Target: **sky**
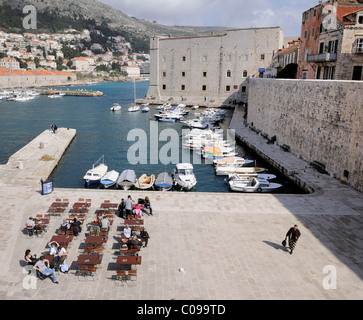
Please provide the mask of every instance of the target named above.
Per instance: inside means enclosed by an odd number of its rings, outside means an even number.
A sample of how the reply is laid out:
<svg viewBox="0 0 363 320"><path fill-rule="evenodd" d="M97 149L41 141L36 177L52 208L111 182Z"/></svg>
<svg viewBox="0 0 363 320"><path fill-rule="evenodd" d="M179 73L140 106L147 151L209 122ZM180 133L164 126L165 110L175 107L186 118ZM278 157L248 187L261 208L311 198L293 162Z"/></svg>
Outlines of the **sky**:
<svg viewBox="0 0 363 320"><path fill-rule="evenodd" d="M302 13L312 7L318 4L319 0L100 0L101 2L112 6L130 16L151 21L156 21L161 24L165 25L221 26L232 28L269 27L279 26L283 29L285 36L300 36L301 27Z"/></svg>

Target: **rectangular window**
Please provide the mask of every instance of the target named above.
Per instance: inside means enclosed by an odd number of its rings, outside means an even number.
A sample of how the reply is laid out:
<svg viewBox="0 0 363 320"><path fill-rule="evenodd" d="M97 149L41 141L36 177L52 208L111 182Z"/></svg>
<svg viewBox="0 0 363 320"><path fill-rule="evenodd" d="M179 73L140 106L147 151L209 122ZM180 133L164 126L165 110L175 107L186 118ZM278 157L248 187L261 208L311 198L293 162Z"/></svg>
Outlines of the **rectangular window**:
<svg viewBox="0 0 363 320"><path fill-rule="evenodd" d="M316 27L312 28L311 37L314 37L315 36L315 32L316 28L314 28Z"/></svg>
<svg viewBox="0 0 363 320"><path fill-rule="evenodd" d="M226 92L230 92L231 90L231 88L228 84L226 87Z"/></svg>
<svg viewBox="0 0 363 320"><path fill-rule="evenodd" d="M359 16L358 18L358 22L359 24L363 24L363 16Z"/></svg>
<svg viewBox="0 0 363 320"><path fill-rule="evenodd" d="M319 50L319 54L325 53L324 52L324 42L322 42L321 44L320 42Z"/></svg>
<svg viewBox="0 0 363 320"><path fill-rule="evenodd" d="M245 93L247 88L245 87L247 86L242 86L242 93Z"/></svg>
<svg viewBox="0 0 363 320"><path fill-rule="evenodd" d="M261 60L265 60L265 54L261 54Z"/></svg>
<svg viewBox="0 0 363 320"><path fill-rule="evenodd" d="M356 53L363 53L363 38L359 38L361 39L357 39Z"/></svg>
<svg viewBox="0 0 363 320"><path fill-rule="evenodd" d="M206 91L207 90L207 86L205 85L202 86L202 91Z"/></svg>
<svg viewBox="0 0 363 320"><path fill-rule="evenodd" d="M166 57L163 57L162 60L163 63L167 62L166 61Z"/></svg>
<svg viewBox="0 0 363 320"><path fill-rule="evenodd" d="M208 57L206 55L204 56L203 56L202 60L203 62L207 62L208 61Z"/></svg>
<svg viewBox="0 0 363 320"><path fill-rule="evenodd" d="M232 55L228 55L227 57L227 61L231 61L232 59Z"/></svg>
<svg viewBox="0 0 363 320"><path fill-rule="evenodd" d="M182 77L185 77L186 73L185 75L185 72L182 72Z"/></svg>
<svg viewBox="0 0 363 320"><path fill-rule="evenodd" d="M244 57L244 60L247 61L248 61L249 57L249 55L247 53Z"/></svg>
<svg viewBox="0 0 363 320"><path fill-rule="evenodd" d="M164 70L162 73L163 78L164 77L166 77L166 72Z"/></svg>
<svg viewBox="0 0 363 320"><path fill-rule="evenodd" d="M186 61L186 57L184 55L182 58L183 63L184 62Z"/></svg>
<svg viewBox="0 0 363 320"><path fill-rule="evenodd" d="M162 86L163 91L164 90L166 90L166 85L164 83Z"/></svg>
<svg viewBox="0 0 363 320"><path fill-rule="evenodd" d="M185 85L181 85L181 90L184 91L185 89Z"/></svg>
<svg viewBox="0 0 363 320"><path fill-rule="evenodd" d="M308 35L308 31L306 30L304 33L304 38L307 39Z"/></svg>
<svg viewBox="0 0 363 320"><path fill-rule="evenodd" d="M306 70L304 70L302 74L302 79L305 80L307 79L308 75L308 71Z"/></svg>
<svg viewBox="0 0 363 320"><path fill-rule="evenodd" d="M207 72L203 72L203 77L207 77Z"/></svg>

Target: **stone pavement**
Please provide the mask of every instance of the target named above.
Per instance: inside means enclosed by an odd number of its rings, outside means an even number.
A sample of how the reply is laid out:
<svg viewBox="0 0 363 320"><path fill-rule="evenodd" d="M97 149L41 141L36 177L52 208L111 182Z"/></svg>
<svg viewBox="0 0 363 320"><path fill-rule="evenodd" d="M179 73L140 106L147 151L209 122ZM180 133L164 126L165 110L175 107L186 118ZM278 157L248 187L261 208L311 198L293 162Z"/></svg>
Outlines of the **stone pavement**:
<svg viewBox="0 0 363 320"><path fill-rule="evenodd" d="M122 191L118 190L56 189L51 195L41 196L39 182L22 184L11 168L7 168L5 182L4 175L0 176L0 196L2 205L0 211L0 299L39 300L51 299L108 300L240 300L335 299L363 299L363 218L363 199L360 193L325 176L318 193L308 195L260 194L231 194ZM68 250L69 254L67 261L71 268L69 274L58 274L59 285L53 284L50 280L36 281L34 289L29 288L27 275L23 271L25 250L29 248L37 255L47 251L46 245L61 223L62 217L52 217L49 230L43 237L28 239L24 232L25 222L29 216L46 213L51 203L57 198L69 198L71 205L81 197L92 199L92 207L87 216L87 223L95 216L94 211L106 198L112 202L118 202L129 194L135 199L149 195L155 215L144 217L145 225L151 236L148 247L141 250L142 264L137 267L137 282L119 286L111 277L116 273L117 242L121 234L122 219L116 218L110 233L101 267L94 279L75 276L77 256L83 251L84 240L88 232L86 227ZM281 243L286 233L294 224L298 224L302 234L294 254L290 255ZM337 289L330 289L322 284L335 284L328 279L335 275L336 270ZM182 267L186 272L179 272Z"/></svg>

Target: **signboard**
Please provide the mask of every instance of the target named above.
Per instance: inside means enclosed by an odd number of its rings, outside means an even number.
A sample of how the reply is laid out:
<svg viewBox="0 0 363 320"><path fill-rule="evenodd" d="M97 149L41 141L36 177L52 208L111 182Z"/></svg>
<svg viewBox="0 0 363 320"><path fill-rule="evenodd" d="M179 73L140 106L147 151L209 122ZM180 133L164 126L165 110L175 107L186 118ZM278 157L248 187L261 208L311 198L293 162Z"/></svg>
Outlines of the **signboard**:
<svg viewBox="0 0 363 320"><path fill-rule="evenodd" d="M53 180L48 180L50 181L41 181L42 185L42 195L47 195L52 193L53 191Z"/></svg>

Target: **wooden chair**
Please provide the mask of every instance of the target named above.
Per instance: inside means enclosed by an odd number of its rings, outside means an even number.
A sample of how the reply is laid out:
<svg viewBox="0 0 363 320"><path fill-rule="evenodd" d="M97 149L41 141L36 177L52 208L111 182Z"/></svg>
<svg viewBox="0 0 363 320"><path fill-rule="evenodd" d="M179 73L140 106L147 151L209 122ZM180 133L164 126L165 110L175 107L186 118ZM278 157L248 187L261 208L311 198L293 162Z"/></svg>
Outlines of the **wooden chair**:
<svg viewBox="0 0 363 320"><path fill-rule="evenodd" d="M94 276L96 275L97 267L98 266L93 265L89 265L88 267L88 271L89 275L93 277Z"/></svg>
<svg viewBox="0 0 363 320"><path fill-rule="evenodd" d="M44 217L46 219L49 221L51 217L51 215L49 214L45 214Z"/></svg>
<svg viewBox="0 0 363 320"><path fill-rule="evenodd" d="M43 217L43 215L41 214L36 214L36 218L38 218L42 219Z"/></svg>
<svg viewBox="0 0 363 320"><path fill-rule="evenodd" d="M92 254L93 252L93 248L91 247L87 247L85 248L83 253L86 254Z"/></svg>
<svg viewBox="0 0 363 320"><path fill-rule="evenodd" d="M136 281L137 277L137 270L128 270L127 275L127 280L134 281Z"/></svg>
<svg viewBox="0 0 363 320"><path fill-rule="evenodd" d="M80 202L84 202L84 198L79 198L78 201Z"/></svg>
<svg viewBox="0 0 363 320"><path fill-rule="evenodd" d="M71 230L67 230L66 233L67 236L73 236L73 231Z"/></svg>
<svg viewBox="0 0 363 320"><path fill-rule="evenodd" d="M57 232L58 235L66 235L66 231L62 229L59 229Z"/></svg>
<svg viewBox="0 0 363 320"><path fill-rule="evenodd" d="M90 231L89 235L90 233L90 236L97 236L97 232L95 231Z"/></svg>
<svg viewBox="0 0 363 320"><path fill-rule="evenodd" d="M76 275L88 276L87 275L89 274L88 267L89 266L83 265L78 265L78 269L76 273Z"/></svg>
<svg viewBox="0 0 363 320"><path fill-rule="evenodd" d="M61 202L62 201L59 197L58 199L57 197L56 202Z"/></svg>
<svg viewBox="0 0 363 320"><path fill-rule="evenodd" d="M116 281L120 281L120 283L125 282L126 282L127 278L127 275L125 270L117 270L116 272L115 279Z"/></svg>
<svg viewBox="0 0 363 320"><path fill-rule="evenodd" d="M110 200L104 200L104 203L110 203Z"/></svg>

